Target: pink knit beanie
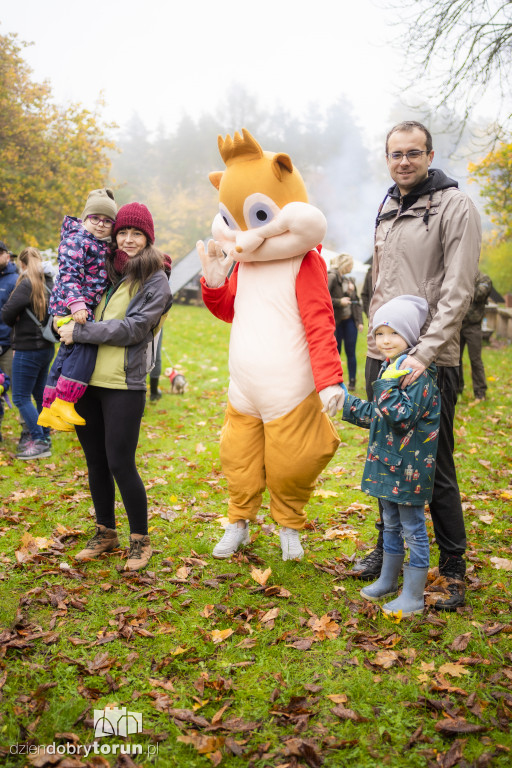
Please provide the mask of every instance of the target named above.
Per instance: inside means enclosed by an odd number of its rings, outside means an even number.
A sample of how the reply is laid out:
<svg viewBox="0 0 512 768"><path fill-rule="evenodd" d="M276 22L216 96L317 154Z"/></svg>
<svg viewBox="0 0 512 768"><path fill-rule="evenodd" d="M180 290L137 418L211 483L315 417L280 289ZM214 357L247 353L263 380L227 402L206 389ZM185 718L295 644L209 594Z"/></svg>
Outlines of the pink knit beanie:
<svg viewBox="0 0 512 768"><path fill-rule="evenodd" d="M150 243L154 243L154 225L152 216L146 205L136 202L132 202L124 205L119 209L113 231L113 237L120 230L127 227L132 227L138 229L144 233Z"/></svg>

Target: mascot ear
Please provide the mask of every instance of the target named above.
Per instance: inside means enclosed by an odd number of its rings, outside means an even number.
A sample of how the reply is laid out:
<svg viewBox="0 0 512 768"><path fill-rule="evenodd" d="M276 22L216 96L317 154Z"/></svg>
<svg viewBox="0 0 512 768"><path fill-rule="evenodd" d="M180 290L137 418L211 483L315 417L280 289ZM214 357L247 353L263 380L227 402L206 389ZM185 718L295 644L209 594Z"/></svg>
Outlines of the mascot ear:
<svg viewBox="0 0 512 768"><path fill-rule="evenodd" d="M275 175L280 182L283 176L283 171L288 171L286 172L292 173L293 169L293 164L288 154L280 153L273 156L272 161L272 169Z"/></svg>
<svg viewBox="0 0 512 768"><path fill-rule="evenodd" d="M224 172L220 171L218 172L211 172L209 175L209 179L212 184L217 190L219 189L221 180Z"/></svg>

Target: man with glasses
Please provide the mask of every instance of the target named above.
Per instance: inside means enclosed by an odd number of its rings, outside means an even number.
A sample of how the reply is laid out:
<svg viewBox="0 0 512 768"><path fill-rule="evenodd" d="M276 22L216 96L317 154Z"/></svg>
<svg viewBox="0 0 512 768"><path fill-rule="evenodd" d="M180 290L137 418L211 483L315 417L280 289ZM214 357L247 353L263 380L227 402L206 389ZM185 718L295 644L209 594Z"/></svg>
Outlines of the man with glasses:
<svg viewBox="0 0 512 768"><path fill-rule="evenodd" d="M369 310L368 351L365 374L368 398L372 398L372 384L377 378L382 359L372 335L372 318L377 309L392 298L408 294L425 298L429 306L429 314L418 342L409 352L401 367L411 369L411 373L403 377L403 388L415 381L433 361L437 364L442 408L433 496L430 508L439 555L439 572L444 577L445 599L439 599L434 607L439 610L454 610L464 604L464 590L466 537L461 502L453 456L454 442L453 425L458 386L459 334L462 320L471 301L480 253L481 237L480 217L473 203L443 171L431 168L434 155L431 133L420 123L408 120L393 127L386 137L386 156L389 173L394 183L389 189L377 213L372 274L372 296ZM365 580L374 580L380 573L382 562L382 512L376 526L379 532L375 549L355 565L352 575Z"/></svg>

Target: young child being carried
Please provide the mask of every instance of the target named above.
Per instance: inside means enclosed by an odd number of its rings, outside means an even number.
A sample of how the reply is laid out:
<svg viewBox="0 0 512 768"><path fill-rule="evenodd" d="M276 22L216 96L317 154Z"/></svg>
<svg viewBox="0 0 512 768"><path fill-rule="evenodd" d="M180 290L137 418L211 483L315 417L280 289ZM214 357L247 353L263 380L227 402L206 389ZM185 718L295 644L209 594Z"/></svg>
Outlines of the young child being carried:
<svg viewBox="0 0 512 768"><path fill-rule="evenodd" d="M110 250L111 234L117 213L117 208L112 190L105 188L89 192L81 220L68 216L64 218L58 252L59 272L49 302L49 310L57 319L57 326L72 319L80 325L93 320L93 313L107 287L106 257ZM50 370L43 398L43 407L37 424L63 431L72 431L74 424L82 425L86 422L75 410L74 405L84 394L95 366L97 346L86 344L61 345Z"/></svg>
<svg viewBox="0 0 512 768"><path fill-rule="evenodd" d="M373 384L373 402L365 401L347 394L343 407L343 419L370 430L368 451L361 488L368 494L379 498L383 507L384 538L382 571L377 581L361 589L360 595L373 602L397 593L399 576L403 564L403 589L399 597L381 607L385 614L406 617L422 613L424 608L424 592L429 566L429 542L426 528L424 506L431 501L435 469L441 407L436 365L432 364L411 384L402 388L403 377L413 372L410 368L399 369L408 350L416 344L428 313L427 303L422 297L403 295L389 301L376 311L373 321L373 333L377 347L385 359L377 380ZM410 553L409 564L404 564L404 538Z"/></svg>

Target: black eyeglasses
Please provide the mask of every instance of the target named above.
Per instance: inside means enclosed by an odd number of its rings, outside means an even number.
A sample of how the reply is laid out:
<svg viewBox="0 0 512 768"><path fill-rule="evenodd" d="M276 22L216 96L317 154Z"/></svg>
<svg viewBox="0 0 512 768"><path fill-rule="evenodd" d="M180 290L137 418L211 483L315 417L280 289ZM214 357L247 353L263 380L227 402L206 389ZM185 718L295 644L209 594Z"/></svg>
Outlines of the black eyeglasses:
<svg viewBox="0 0 512 768"><path fill-rule="evenodd" d="M424 153L428 154L426 150L410 150L409 152L405 153L398 151L392 152L387 154L387 158L396 161L402 161L404 156L409 160L419 159Z"/></svg>

